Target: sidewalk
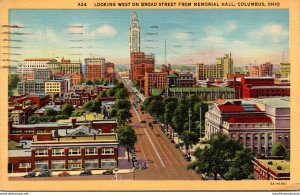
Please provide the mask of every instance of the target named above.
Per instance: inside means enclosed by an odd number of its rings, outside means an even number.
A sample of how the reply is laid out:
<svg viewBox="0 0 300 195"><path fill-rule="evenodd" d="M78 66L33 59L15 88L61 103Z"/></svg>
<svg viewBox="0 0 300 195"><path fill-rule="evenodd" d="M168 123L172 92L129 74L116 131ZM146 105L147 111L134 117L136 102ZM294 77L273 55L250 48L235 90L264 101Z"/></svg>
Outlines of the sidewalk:
<svg viewBox="0 0 300 195"><path fill-rule="evenodd" d="M22 177L28 173L24 172L21 172L23 173L8 173L8 176L11 177ZM132 172L132 169L119 169L117 173L120 174L124 174ZM105 171L107 170L91 170L93 175L100 175ZM75 175L80 175L80 171L81 172L84 170L76 171L70 171L66 170L69 174L74 176ZM53 177L54 176L56 176L60 173L64 171L52 171L51 169ZM39 173L38 171L36 175L40 174Z"/></svg>

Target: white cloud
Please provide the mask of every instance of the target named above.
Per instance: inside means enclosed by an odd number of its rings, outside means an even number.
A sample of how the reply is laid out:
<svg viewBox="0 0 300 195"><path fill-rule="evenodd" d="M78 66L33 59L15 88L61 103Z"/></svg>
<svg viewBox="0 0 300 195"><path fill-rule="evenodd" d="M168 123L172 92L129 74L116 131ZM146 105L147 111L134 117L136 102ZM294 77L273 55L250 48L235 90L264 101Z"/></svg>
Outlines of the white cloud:
<svg viewBox="0 0 300 195"><path fill-rule="evenodd" d="M224 44L225 42L225 41L224 37L216 35L209 35L205 37L201 39L200 38L200 42L203 44L209 45L212 44Z"/></svg>
<svg viewBox="0 0 300 195"><path fill-rule="evenodd" d="M284 39L288 37L288 29L284 29L281 25L277 24L269 24L264 26L260 29L255 31L252 31L248 33L248 37L252 40L258 41L271 40L272 43L278 43L282 41Z"/></svg>
<svg viewBox="0 0 300 195"><path fill-rule="evenodd" d="M231 32L237 29L237 25L235 21L229 20L231 21L227 21L227 28L228 26L227 30L230 32Z"/></svg>
<svg viewBox="0 0 300 195"><path fill-rule="evenodd" d="M106 25L103 25L96 29L95 33L99 34L103 36L112 37L116 36L117 32L118 33L117 29L110 25L104 24Z"/></svg>
<svg viewBox="0 0 300 195"><path fill-rule="evenodd" d="M179 40L185 40L191 35L189 33L183 32L176 32L175 34L174 32L174 37Z"/></svg>

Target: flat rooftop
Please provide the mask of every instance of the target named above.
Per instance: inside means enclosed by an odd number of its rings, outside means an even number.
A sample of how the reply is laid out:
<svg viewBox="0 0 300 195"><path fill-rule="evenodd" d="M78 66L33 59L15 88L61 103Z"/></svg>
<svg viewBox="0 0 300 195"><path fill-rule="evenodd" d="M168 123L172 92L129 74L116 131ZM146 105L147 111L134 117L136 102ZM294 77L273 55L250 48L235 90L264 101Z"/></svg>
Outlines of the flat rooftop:
<svg viewBox="0 0 300 195"><path fill-rule="evenodd" d="M34 141L33 140L32 145L39 144L56 143L54 144L63 143L72 143L76 142L77 143L92 142L99 143L104 142L102 143L111 142L117 142L118 140L117 134L115 133L101 133L103 134L96 135L94 139L94 135L86 136L69 136L57 138L52 138L52 140L41 141L37 141L37 137L35 136L33 137Z"/></svg>
<svg viewBox="0 0 300 195"><path fill-rule="evenodd" d="M257 159L260 163L269 168L275 172L280 173L290 173L290 161L284 160L262 159ZM277 167L280 166L283 168L280 170L278 170ZM272 164L269 164L269 162L272 162Z"/></svg>
<svg viewBox="0 0 300 195"><path fill-rule="evenodd" d="M31 155L31 149L21 149L17 150L8 150L8 157L30 157Z"/></svg>

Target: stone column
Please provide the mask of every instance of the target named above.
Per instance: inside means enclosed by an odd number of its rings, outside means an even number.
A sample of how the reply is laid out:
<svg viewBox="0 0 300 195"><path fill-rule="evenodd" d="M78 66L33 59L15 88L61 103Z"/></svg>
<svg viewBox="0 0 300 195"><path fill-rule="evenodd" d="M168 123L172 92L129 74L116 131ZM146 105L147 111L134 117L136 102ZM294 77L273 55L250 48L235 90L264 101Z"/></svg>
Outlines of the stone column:
<svg viewBox="0 0 300 195"><path fill-rule="evenodd" d="M254 147L253 146L254 144L253 133L251 133L250 136L250 148L253 153Z"/></svg>
<svg viewBox="0 0 300 195"><path fill-rule="evenodd" d="M242 142L243 148L246 148L247 137L247 133L243 133L243 144Z"/></svg>
<svg viewBox="0 0 300 195"><path fill-rule="evenodd" d="M261 134L258 134L258 152L260 155L261 151Z"/></svg>

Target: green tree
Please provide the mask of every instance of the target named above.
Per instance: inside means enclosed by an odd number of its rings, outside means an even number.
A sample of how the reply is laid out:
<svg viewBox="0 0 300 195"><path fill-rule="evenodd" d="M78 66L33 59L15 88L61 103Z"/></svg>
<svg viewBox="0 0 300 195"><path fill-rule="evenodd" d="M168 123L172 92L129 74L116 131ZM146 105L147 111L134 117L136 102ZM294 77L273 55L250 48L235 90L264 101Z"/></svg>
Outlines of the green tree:
<svg viewBox="0 0 300 195"><path fill-rule="evenodd" d="M88 101L84 103L83 106L83 110L86 111L91 111L93 107L93 102L92 101Z"/></svg>
<svg viewBox="0 0 300 195"><path fill-rule="evenodd" d="M92 112L101 113L102 109L102 102L100 101L96 98L96 99L92 101L92 106L90 111Z"/></svg>
<svg viewBox="0 0 300 195"><path fill-rule="evenodd" d="M196 161L191 164L188 168L193 169L199 172L203 173L207 175L213 175L215 180L217 180L217 174L223 175L228 171L232 161L235 156L237 151L239 151L243 149L241 144L237 141L229 138L228 136L221 133L217 133L216 135L211 138L208 142L209 146L207 146L203 149L197 148L195 152ZM238 165L241 166L243 165Z"/></svg>
<svg viewBox="0 0 300 195"><path fill-rule="evenodd" d="M117 130L118 138L120 146L126 147L128 155L128 163L129 161L129 149L134 147L134 146L137 141L137 137L134 130L131 126L118 125Z"/></svg>
<svg viewBox="0 0 300 195"><path fill-rule="evenodd" d="M227 180L235 180L248 179L252 179L253 175L253 165L252 160L254 156L249 149L243 149L236 152L235 156L231 162L228 171L224 174L224 178Z"/></svg>
<svg viewBox="0 0 300 195"><path fill-rule="evenodd" d="M72 114L72 116L77 116L78 117L84 115L85 111L83 110L75 110Z"/></svg>
<svg viewBox="0 0 300 195"><path fill-rule="evenodd" d="M106 90L102 90L100 94L100 96L101 98L106 97L107 97L107 91ZM98 95L98 97L99 97L99 96Z"/></svg>
<svg viewBox="0 0 300 195"><path fill-rule="evenodd" d="M67 103L63 104L65 105L62 105L61 109L61 113L62 115L66 115L70 117L71 116L73 111L75 110L73 106L71 104Z"/></svg>
<svg viewBox="0 0 300 195"><path fill-rule="evenodd" d="M130 110L125 109L121 109L117 111L117 115L116 115L118 122L118 123L123 124L125 124L127 120L129 120L132 115L129 111Z"/></svg>
<svg viewBox="0 0 300 195"><path fill-rule="evenodd" d="M8 79L8 89L11 90L13 90L18 87L17 86L18 82L20 82L20 78L19 75L13 74L9 74Z"/></svg>
<svg viewBox="0 0 300 195"><path fill-rule="evenodd" d="M33 115L28 117L28 123L31 124L36 124L44 121L44 118L41 116L37 114L35 114Z"/></svg>
<svg viewBox="0 0 300 195"><path fill-rule="evenodd" d="M184 125L187 121L188 111L183 103L179 103L175 110L174 115L172 118L172 126L176 132L177 132L180 136L184 129Z"/></svg>
<svg viewBox="0 0 300 195"><path fill-rule="evenodd" d="M107 91L107 96L110 97L115 96L116 91L117 91L115 87L111 88Z"/></svg>
<svg viewBox="0 0 300 195"><path fill-rule="evenodd" d="M93 81L89 80L87 80L86 83L88 85L93 85L94 84Z"/></svg>
<svg viewBox="0 0 300 195"><path fill-rule="evenodd" d="M189 150L190 147L194 144L198 143L199 139L199 135L195 132L186 130L184 131L183 132L181 136L182 140L185 145L185 149L188 150Z"/></svg>
<svg viewBox="0 0 300 195"><path fill-rule="evenodd" d="M280 142L276 142L273 146L271 151L271 155L274 156L286 156L287 152L287 150L285 146Z"/></svg>
<svg viewBox="0 0 300 195"><path fill-rule="evenodd" d="M54 117L60 113L52 108L47 108L44 113L44 117Z"/></svg>
<svg viewBox="0 0 300 195"><path fill-rule="evenodd" d="M111 118L117 117L117 111L114 107L111 111L111 112L109 116Z"/></svg>
<svg viewBox="0 0 300 195"><path fill-rule="evenodd" d="M68 119L70 117L68 115L60 114L58 115L56 115L55 118L56 122L58 120L64 119ZM52 116L51 119L49 120L52 120Z"/></svg>
<svg viewBox="0 0 300 195"><path fill-rule="evenodd" d="M115 108L118 110L123 109L130 110L131 105L130 104L129 100L125 99L118 99L115 104Z"/></svg>
<svg viewBox="0 0 300 195"><path fill-rule="evenodd" d="M158 100L154 99L153 102L152 100L148 108L149 113L157 118L163 118L164 112L164 107L163 102L162 100Z"/></svg>
<svg viewBox="0 0 300 195"><path fill-rule="evenodd" d="M115 95L116 99L127 99L129 97L129 93L128 93L127 89L123 88L119 89L118 89Z"/></svg>

